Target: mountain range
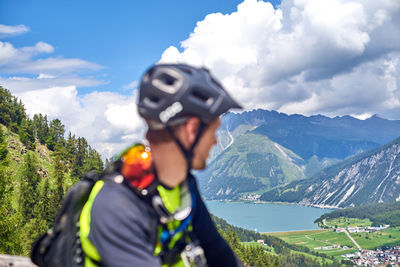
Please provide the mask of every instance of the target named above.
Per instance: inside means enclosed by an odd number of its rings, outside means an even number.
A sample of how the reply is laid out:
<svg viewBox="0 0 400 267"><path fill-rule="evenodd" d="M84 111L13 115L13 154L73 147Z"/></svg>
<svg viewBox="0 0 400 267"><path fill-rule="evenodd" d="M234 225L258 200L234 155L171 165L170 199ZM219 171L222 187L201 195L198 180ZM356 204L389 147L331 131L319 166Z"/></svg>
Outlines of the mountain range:
<svg viewBox="0 0 400 267"><path fill-rule="evenodd" d="M323 169L347 160L353 156L378 147L387 143L398 137L400 132L400 121L383 119L376 115L366 120L360 120L350 116L336 117L332 118L320 115L312 116L292 115L259 109L238 114L228 113L222 119L222 123L218 135L219 144L212 152L207 170L197 174L199 178L201 190L208 199L228 199L235 200L245 197L250 194L260 195L270 190L284 186L291 182L310 178L315 176ZM262 198L266 200L265 194Z"/></svg>
<svg viewBox="0 0 400 267"><path fill-rule="evenodd" d="M291 183L286 186L269 191L263 194L260 199L266 201L274 201L295 202L304 205L335 208L351 207L375 203L390 202L400 200L400 137L394 141L386 145L358 155L352 158L338 164L325 169L310 179L298 181Z"/></svg>

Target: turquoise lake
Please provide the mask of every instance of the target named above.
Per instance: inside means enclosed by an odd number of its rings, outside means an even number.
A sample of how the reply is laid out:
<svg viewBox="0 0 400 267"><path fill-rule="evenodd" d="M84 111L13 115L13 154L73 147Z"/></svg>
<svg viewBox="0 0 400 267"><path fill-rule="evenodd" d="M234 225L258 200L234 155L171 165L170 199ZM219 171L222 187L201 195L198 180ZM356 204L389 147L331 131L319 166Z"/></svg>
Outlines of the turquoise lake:
<svg viewBox="0 0 400 267"><path fill-rule="evenodd" d="M259 232L272 232L289 231L302 230L319 229L317 225L313 223L315 219L319 218L322 214L333 211L330 209L324 209L309 207L294 205L264 204L240 203L235 203L212 201L206 201L206 204L210 212L216 216L224 219L229 223L236 226L251 230L255 230Z"/></svg>

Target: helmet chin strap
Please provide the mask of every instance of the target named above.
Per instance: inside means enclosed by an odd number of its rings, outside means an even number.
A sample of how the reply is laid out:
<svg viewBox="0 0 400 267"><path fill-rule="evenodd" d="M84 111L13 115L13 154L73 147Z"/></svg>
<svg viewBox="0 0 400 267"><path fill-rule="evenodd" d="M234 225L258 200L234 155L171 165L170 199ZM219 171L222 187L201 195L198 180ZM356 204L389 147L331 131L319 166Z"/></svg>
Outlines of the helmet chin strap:
<svg viewBox="0 0 400 267"><path fill-rule="evenodd" d="M194 149L198 142L206 127L205 123L201 121L198 130L196 137L194 141L189 149L186 149L181 142L177 137L174 132L172 128L169 126L165 127L178 146L182 152L187 162L187 173L189 174L192 168L192 160L194 156Z"/></svg>

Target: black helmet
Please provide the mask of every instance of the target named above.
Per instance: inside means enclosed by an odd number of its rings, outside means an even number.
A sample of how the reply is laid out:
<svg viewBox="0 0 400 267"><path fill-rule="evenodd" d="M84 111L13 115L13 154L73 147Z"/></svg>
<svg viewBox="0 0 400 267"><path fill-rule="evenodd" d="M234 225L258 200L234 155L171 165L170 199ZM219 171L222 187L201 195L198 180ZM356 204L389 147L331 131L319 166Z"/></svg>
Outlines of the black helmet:
<svg viewBox="0 0 400 267"><path fill-rule="evenodd" d="M183 123L191 116L199 117L202 122L206 124L232 108L242 108L225 90L220 83L213 78L207 69L194 67L184 64L158 64L150 68L144 75L141 81L139 94L138 109L140 115L147 120L150 128L155 129L161 129Z"/></svg>

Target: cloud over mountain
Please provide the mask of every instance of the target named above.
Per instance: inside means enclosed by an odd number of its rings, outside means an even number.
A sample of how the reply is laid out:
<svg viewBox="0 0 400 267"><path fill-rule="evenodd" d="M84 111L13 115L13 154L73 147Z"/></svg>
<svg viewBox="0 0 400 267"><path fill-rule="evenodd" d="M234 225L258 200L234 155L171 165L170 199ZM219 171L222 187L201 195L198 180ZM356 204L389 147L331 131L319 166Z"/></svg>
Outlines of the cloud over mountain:
<svg viewBox="0 0 400 267"><path fill-rule="evenodd" d="M266 108L288 113L299 113L307 115L319 113L331 116L348 114L363 117L377 113L387 118L400 118L400 2L396 0L373 1L369 0L285 0L276 8L269 3L255 0L245 0L230 14L214 13L208 15L196 25L189 37L181 42L181 47L168 47L161 56L161 62L185 62L209 67L235 97L248 108ZM97 86L113 82L113 76L107 74L107 67L81 58L70 58L57 54L58 45L39 40L19 46L11 40L16 36L30 32L27 25L0 25L0 84L22 99L29 113L47 113L49 117L62 119L68 130L80 136L85 136L92 145L105 156L109 157L125 146L143 137L144 124L137 114L134 105L136 98L134 93L138 83L134 81L116 88L125 94L93 91ZM143 70L148 66L140 66Z"/></svg>
<svg viewBox="0 0 400 267"><path fill-rule="evenodd" d="M172 46L165 50L161 58L160 62L186 62L211 68L238 100L243 101L248 108L263 107L290 113L339 115L348 114L360 115L367 112L382 113L391 118L400 110L398 88L400 45L400 2L393 0L389 1L327 0L328 1L308 0L283 1L276 10L270 3L253 0L246 0L238 6L237 11L230 14L217 13L206 16L204 20L200 21L189 37L181 43L181 50Z"/></svg>

